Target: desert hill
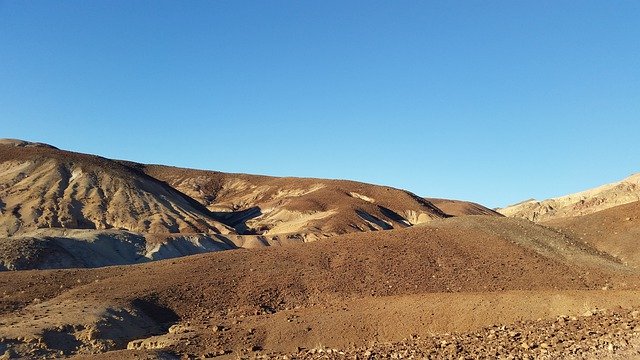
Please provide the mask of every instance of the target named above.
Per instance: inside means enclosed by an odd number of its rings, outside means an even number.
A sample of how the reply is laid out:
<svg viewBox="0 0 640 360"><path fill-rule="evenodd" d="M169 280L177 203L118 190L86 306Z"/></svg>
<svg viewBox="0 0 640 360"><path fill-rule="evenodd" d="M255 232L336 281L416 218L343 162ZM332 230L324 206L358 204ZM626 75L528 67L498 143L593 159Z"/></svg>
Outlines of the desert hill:
<svg viewBox="0 0 640 360"><path fill-rule="evenodd" d="M593 189L565 196L542 201L529 200L497 211L511 217L529 219L557 229L562 232L601 251L608 253L632 267L638 268L640 264L640 244L638 240L640 233L640 226L638 222L638 214L640 214L640 174L636 174L618 182L601 186Z"/></svg>
<svg viewBox="0 0 640 360"><path fill-rule="evenodd" d="M617 206L588 215L573 217L553 219L544 222L545 225L551 226L559 229L573 237L585 242L602 251L609 253L630 266L640 269L640 201Z"/></svg>
<svg viewBox="0 0 640 360"><path fill-rule="evenodd" d="M136 263L226 249L247 248L311 241L341 234L403 228L449 216L428 201L404 190L349 181L300 178L283 178L187 169L112 160L100 157L61 150L49 145L18 140L7 139L0 142L0 270L11 269L90 267ZM479 205L474 204L468 208L481 209Z"/></svg>
<svg viewBox="0 0 640 360"><path fill-rule="evenodd" d="M473 202L457 200L433 198L426 198L426 200L430 202L449 216L483 215L492 216L503 216L503 215L482 205Z"/></svg>
<svg viewBox="0 0 640 360"><path fill-rule="evenodd" d="M44 228L81 229L119 229L142 233L233 233L232 229L216 220L203 206L161 182L133 169L104 158L59 150L53 147L19 141L4 140L0 146L0 236L10 236Z"/></svg>
<svg viewBox="0 0 640 360"><path fill-rule="evenodd" d="M167 185L137 170L105 158L60 150L48 145L17 140L2 140L0 145L0 269L90 267L141 262L156 259L238 247L227 237L234 234L235 230L219 221L212 213L199 203Z"/></svg>
<svg viewBox="0 0 640 360"><path fill-rule="evenodd" d="M640 305L637 292L627 291L639 284L635 273L615 259L565 235L524 220L482 216L471 216L438 220L410 228L376 232L347 234L308 244L212 253L139 265L88 270L55 270L10 272L0 273L0 286L6 294L0 301L0 335L16 354L41 356L112 351L126 348L199 355L228 353L236 356L244 351L294 351L298 347L363 345L373 338L378 342L397 341L416 333L426 337L431 331L462 331L492 324L498 319L509 321L570 313L579 314L590 308L615 304ZM614 292L602 292L602 288L619 289ZM117 352L118 357L137 353Z"/></svg>
<svg viewBox="0 0 640 360"><path fill-rule="evenodd" d="M221 216L228 214L227 221L246 233L263 235L286 234L312 239L353 232L402 228L448 216L443 211L427 201L405 190L350 181L304 178L284 178L239 174L234 174L151 165L140 165L144 172L167 183L202 203L210 210Z"/></svg>
<svg viewBox="0 0 640 360"><path fill-rule="evenodd" d="M635 174L621 181L605 185L592 189L573 194L541 201L533 200L528 200L514 205L496 210L505 216L523 218L533 221L541 221L560 218L585 215L590 214L616 206L638 201L640 201L640 174Z"/></svg>

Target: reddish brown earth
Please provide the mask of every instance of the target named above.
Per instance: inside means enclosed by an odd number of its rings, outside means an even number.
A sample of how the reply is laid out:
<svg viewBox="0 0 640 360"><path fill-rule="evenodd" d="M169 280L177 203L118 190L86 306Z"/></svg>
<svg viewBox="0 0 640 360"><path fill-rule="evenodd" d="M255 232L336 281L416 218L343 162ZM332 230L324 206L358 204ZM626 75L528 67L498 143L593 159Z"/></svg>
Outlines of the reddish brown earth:
<svg viewBox="0 0 640 360"><path fill-rule="evenodd" d="M147 174L163 181L200 202L219 215L229 214L229 222L246 233L270 235L277 234L287 234L313 239L354 232L407 227L446 216L441 210L428 201L404 190L349 181L303 178L284 178L239 174L234 174L152 165L136 165Z"/></svg>
<svg viewBox="0 0 640 360"><path fill-rule="evenodd" d="M111 160L97 156L64 151L48 145L17 140L0 140L0 270L90 267L136 263L213 251L312 241L341 234L403 228L447 216L443 211L424 199L404 190L349 181L296 178L281 178L186 169Z"/></svg>
<svg viewBox="0 0 640 360"><path fill-rule="evenodd" d="M412 228L380 232L346 235L308 244L213 253L140 265L87 270L27 271L0 273L0 285L5 295L0 304L2 329L0 336L12 344L16 352L41 356L59 356L46 334L54 333L70 345L56 350L66 354L114 351L125 347L199 356L225 353L230 356L247 353L256 354L295 352L298 347L309 349L322 345L334 348L358 348L369 344L400 341L414 334L424 336L453 331L474 331L484 326L565 314L578 315L590 309L621 305L627 307L640 306L637 274L608 256L551 230L523 220L480 216L471 216L442 220ZM136 330L108 332L110 328ZM136 354L118 352L118 357ZM541 245L538 239L549 239Z"/></svg>
<svg viewBox="0 0 640 360"><path fill-rule="evenodd" d="M319 347L311 349L305 349L289 355L273 353L266 358L297 359L324 359L328 358L343 359L409 358L444 359L488 358L497 359L515 358L521 359L640 359L640 338L638 330L640 326L640 311L634 310L616 309L612 310L588 311L582 316L571 316L561 315L555 319L519 321L508 325L496 325L471 332L466 332L423 337L415 335L397 342L344 350Z"/></svg>
<svg viewBox="0 0 640 360"><path fill-rule="evenodd" d="M639 350L640 273L638 269L638 202L537 224L524 219L508 218L475 203L442 199L424 199L403 190L348 181L254 176L139 164L62 151L43 144L0 140L0 261L6 269L59 267L67 269L0 271L0 356L34 358L156 359L191 358L371 359L386 358L634 358ZM584 204L612 204L616 201L588 201ZM635 189L612 186L614 193Z"/></svg>
<svg viewBox="0 0 640 360"><path fill-rule="evenodd" d="M573 237L589 243L594 247L618 258L623 262L634 268L640 268L640 201L618 206L584 216L564 218L547 221L544 224L560 229Z"/></svg>

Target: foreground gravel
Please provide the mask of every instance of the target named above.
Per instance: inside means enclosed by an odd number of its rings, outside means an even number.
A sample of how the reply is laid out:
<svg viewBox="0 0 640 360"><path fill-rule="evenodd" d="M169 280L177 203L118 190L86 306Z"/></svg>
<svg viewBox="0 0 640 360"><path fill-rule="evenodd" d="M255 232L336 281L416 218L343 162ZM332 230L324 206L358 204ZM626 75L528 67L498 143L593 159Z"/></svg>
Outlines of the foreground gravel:
<svg viewBox="0 0 640 360"><path fill-rule="evenodd" d="M301 349L297 353L285 354L248 354L243 358L283 359L467 359L640 359L640 310L619 309L617 310L591 310L578 317L561 316L553 320L542 320L519 322L508 325L496 325L473 333L446 334L425 338L413 337L397 343L387 344L377 344L366 348L348 349Z"/></svg>

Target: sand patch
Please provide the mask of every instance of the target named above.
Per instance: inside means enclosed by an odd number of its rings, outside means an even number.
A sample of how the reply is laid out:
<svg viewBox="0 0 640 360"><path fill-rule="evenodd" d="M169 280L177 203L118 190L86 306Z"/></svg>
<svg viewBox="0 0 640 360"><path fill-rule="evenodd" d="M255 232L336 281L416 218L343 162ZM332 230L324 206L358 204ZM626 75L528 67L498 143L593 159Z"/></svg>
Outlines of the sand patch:
<svg viewBox="0 0 640 360"><path fill-rule="evenodd" d="M366 201L370 203L375 203L375 201L374 199L358 193L354 192L349 192L349 195L352 197L360 199Z"/></svg>

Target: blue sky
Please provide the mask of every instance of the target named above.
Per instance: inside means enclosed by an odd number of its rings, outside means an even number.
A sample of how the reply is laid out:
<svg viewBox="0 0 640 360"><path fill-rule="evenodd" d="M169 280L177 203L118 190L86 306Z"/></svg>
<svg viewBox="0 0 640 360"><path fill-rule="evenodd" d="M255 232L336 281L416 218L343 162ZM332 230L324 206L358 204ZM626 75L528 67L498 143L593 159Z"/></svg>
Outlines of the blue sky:
<svg viewBox="0 0 640 360"><path fill-rule="evenodd" d="M65 149L136 161L244 173L350 179L405 188L420 195L475 200L493 208L526 199L556 196L617 180L640 171L640 1L626 1L222 1L0 1L0 136L46 142Z"/></svg>

